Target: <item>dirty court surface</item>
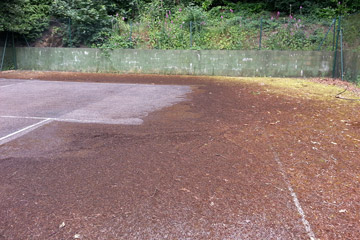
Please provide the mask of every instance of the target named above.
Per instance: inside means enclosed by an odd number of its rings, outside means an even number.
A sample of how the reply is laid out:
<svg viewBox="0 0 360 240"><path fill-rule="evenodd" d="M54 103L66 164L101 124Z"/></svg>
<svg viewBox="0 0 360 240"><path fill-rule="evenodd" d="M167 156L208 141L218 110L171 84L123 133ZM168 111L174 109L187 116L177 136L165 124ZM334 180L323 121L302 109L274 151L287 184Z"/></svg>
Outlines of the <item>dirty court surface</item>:
<svg viewBox="0 0 360 240"><path fill-rule="evenodd" d="M302 80L279 79L136 75L126 75L14 71L0 74L0 239L237 239L357 239L360 235L360 103L334 98L339 89Z"/></svg>

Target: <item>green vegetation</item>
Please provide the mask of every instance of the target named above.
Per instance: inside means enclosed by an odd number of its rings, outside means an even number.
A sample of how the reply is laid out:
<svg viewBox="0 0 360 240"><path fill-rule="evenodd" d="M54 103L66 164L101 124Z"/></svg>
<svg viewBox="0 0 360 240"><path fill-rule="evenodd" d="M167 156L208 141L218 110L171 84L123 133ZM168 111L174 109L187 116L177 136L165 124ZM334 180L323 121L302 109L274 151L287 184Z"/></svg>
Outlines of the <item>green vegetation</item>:
<svg viewBox="0 0 360 240"><path fill-rule="evenodd" d="M50 16L51 0L2 0L0 3L0 32L6 31L13 32L23 35L26 35L28 39L33 40L39 37L43 30L47 28L49 25Z"/></svg>
<svg viewBox="0 0 360 240"><path fill-rule="evenodd" d="M184 7L179 6L171 9L163 11L159 3L154 1L144 6L143 10L134 20L126 20L123 16L113 17L113 31L106 41L97 46L112 48L122 48L126 47L155 49L241 49L245 50L254 49L259 49L260 31L262 31L261 49L276 50L317 50L322 42L322 49L332 50L334 40L331 27L331 33L323 40L333 21L333 18L316 18L300 13L289 15L279 12L274 13L263 11L259 12L259 8L249 8L245 11L241 10L237 11L229 7L217 6L207 11L202 7L195 5ZM357 39L358 31L354 31Z"/></svg>
<svg viewBox="0 0 360 240"><path fill-rule="evenodd" d="M96 0L2 0L0 4L0 32L14 32L21 41L25 38L34 43L47 30L52 38L61 38L61 46L79 47L83 46L104 48L187 49L259 49L260 32L262 28L261 48L272 50L316 50L320 44L331 24L333 18L339 15L346 15L360 10L360 1L345 0L341 2L337 0L309 1L281 0L256 1L252 0L241 1L209 0L202 1L197 0ZM321 48L331 50L333 43L333 35L330 31ZM359 39L358 30L345 37L349 39ZM348 27L357 30L356 26L349 21ZM358 17L353 19L354 24L360 22Z"/></svg>

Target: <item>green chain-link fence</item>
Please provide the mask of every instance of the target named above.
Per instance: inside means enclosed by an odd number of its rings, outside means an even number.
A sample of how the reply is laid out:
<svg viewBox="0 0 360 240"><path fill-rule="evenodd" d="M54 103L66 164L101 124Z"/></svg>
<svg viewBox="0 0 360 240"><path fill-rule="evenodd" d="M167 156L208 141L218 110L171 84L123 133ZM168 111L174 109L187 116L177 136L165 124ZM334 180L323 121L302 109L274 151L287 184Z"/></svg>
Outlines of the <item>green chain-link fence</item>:
<svg viewBox="0 0 360 240"><path fill-rule="evenodd" d="M341 18L341 24L339 33L338 50L339 53L335 63L335 77L341 78L345 80L354 82L358 84L360 83L360 12L355 14L349 15Z"/></svg>
<svg viewBox="0 0 360 240"><path fill-rule="evenodd" d="M4 32L6 33L0 34L0 36L3 36L4 40L5 41L0 41L1 45L0 46L0 71L13 69L17 69L16 51L15 46L15 40L14 33Z"/></svg>
<svg viewBox="0 0 360 240"><path fill-rule="evenodd" d="M324 21L315 23L310 20L298 19L291 17L261 17L257 19L243 17L239 17L228 19L220 19L217 21L202 21L176 22L170 19L166 19L162 21L156 20L149 22L126 22L116 18L113 30L115 34L107 42L108 46L112 48L179 49L202 49L251 50L265 49L270 50L318 50L321 44L321 50L333 50L334 42L334 35L330 33L334 24L334 20Z"/></svg>

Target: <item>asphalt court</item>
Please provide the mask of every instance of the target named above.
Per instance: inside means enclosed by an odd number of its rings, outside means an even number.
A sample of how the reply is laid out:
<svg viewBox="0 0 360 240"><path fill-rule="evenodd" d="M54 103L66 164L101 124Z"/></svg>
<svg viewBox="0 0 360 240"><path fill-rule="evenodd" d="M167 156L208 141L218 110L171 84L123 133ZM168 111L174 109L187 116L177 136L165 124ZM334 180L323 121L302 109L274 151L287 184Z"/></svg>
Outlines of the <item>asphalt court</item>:
<svg viewBox="0 0 360 240"><path fill-rule="evenodd" d="M140 84L93 83L63 82L32 80L4 79L0 79L0 144L7 142L32 130L53 121L107 124L116 124L137 125L143 122L142 118L146 117L149 113L158 110L176 103L185 100L187 93L191 92L191 88L187 86L175 86Z"/></svg>
<svg viewBox="0 0 360 240"><path fill-rule="evenodd" d="M37 123L40 120L32 119L16 119L0 118L0 138L8 135L14 132L27 126L29 126Z"/></svg>
<svg viewBox="0 0 360 240"><path fill-rule="evenodd" d="M30 132L45 125L55 122L89 123L96 124L112 124L139 125L143 123L143 118L152 112L185 100L187 94L191 92L191 87L184 85L180 86L174 85L125 84L77 82L69 82L34 80L0 79L1 88L0 103L0 145L21 137ZM257 230L250 231L250 234L269 236L275 234L286 235L283 229L271 229L264 230L260 223ZM302 211L301 206L292 207L282 207L291 213L291 221L301 233L301 235L305 234L298 219L294 219L293 214L300 211L300 216ZM291 201L288 194L282 194L282 201ZM242 229L240 234L245 236L249 230ZM41 148L31 150L41 155ZM312 231L306 228L306 234L312 236ZM237 235L240 228L237 230L233 229L233 234ZM276 181L283 181L279 174ZM250 221L259 222L256 218ZM22 153L27 156L26 150ZM295 194L291 188L291 194ZM278 204L284 206L284 202ZM39 133L34 132L33 136ZM305 220L305 225L309 224ZM265 232L260 234L260 230Z"/></svg>
<svg viewBox="0 0 360 240"><path fill-rule="evenodd" d="M358 130L331 108L307 101L303 98L280 96L265 86L225 83L189 77L146 75L110 76L114 83L96 83L89 80L110 82L106 74L86 75L77 73L70 79L68 75L45 78L54 73L42 73L32 78L45 80L0 79L0 239L237 239L355 239L359 234L358 149L349 135L359 140ZM343 114L356 119L356 106L340 106ZM341 137L344 131L349 131L346 139ZM339 180L332 185L335 176ZM324 124L330 119L332 124Z"/></svg>
<svg viewBox="0 0 360 240"><path fill-rule="evenodd" d="M24 82L26 80L14 79L4 79L0 78L0 88L10 87L10 86Z"/></svg>

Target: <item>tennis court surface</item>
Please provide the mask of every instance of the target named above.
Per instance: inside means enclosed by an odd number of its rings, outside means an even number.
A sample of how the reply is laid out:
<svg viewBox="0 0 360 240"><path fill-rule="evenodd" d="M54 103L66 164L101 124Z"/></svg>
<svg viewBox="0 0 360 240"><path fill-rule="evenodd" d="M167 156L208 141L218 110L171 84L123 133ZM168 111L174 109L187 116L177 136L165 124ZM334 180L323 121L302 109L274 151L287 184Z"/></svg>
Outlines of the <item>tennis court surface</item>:
<svg viewBox="0 0 360 240"><path fill-rule="evenodd" d="M257 80L252 83L244 79L235 79L199 77L28 72L0 73L0 239L356 239L360 234L360 129L359 104L307 92L305 87L297 92L293 89L280 89L271 85L272 79ZM304 82L304 86L312 83Z"/></svg>

